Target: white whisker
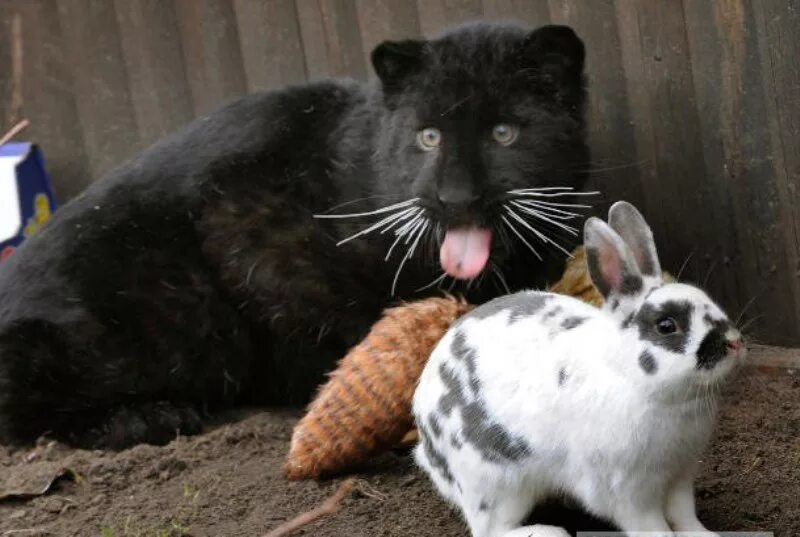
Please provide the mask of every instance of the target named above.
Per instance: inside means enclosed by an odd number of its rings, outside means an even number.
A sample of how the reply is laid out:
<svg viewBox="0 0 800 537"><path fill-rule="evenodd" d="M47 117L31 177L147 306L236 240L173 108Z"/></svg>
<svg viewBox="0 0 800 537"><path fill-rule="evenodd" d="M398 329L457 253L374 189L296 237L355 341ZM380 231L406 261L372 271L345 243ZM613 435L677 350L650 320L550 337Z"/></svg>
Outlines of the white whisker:
<svg viewBox="0 0 800 537"><path fill-rule="evenodd" d="M429 228L430 222L431 221L424 217L424 221L422 227L419 231L417 239L412 247L411 252L411 256L413 256L416 250L417 246L426 232Z"/></svg>
<svg viewBox="0 0 800 537"><path fill-rule="evenodd" d="M575 236L578 234L578 229L574 227L553 220L540 211L520 205L516 202L512 201L511 204L515 206L525 213L556 226Z"/></svg>
<svg viewBox="0 0 800 537"><path fill-rule="evenodd" d="M423 224L427 224L427 219L424 219L419 230L416 235L416 238L400 262L393 281L391 291L391 296L395 296L396 290L396 285L403 267L406 262L413 254L427 225L422 225ZM416 231L417 227L414 228ZM413 231L409 233L413 233Z"/></svg>
<svg viewBox="0 0 800 537"><path fill-rule="evenodd" d="M373 199L388 198L397 198L397 195L372 195L374 196L369 196L358 198L341 203L327 209L324 214L328 214L331 212L341 208L361 202Z"/></svg>
<svg viewBox="0 0 800 537"><path fill-rule="evenodd" d="M548 237L533 227L525 220L507 206L505 206L507 213L542 240L543 242L551 244L561 251L566 255L571 258L573 257L571 253L564 248L559 244Z"/></svg>
<svg viewBox="0 0 800 537"><path fill-rule="evenodd" d="M551 187L534 187L521 189L517 189L511 192L517 191L532 192L558 191L573 191L575 187L563 186L553 186Z"/></svg>
<svg viewBox="0 0 800 537"><path fill-rule="evenodd" d="M533 200L518 199L513 201L522 205L542 211L556 218L568 220L583 216L580 214L549 206ZM591 206L582 206L578 208L587 208Z"/></svg>
<svg viewBox="0 0 800 537"><path fill-rule="evenodd" d="M500 216L502 220L509 228L536 256L541 262L542 258L533 246L519 233L505 216L501 215Z"/></svg>
<svg viewBox="0 0 800 537"><path fill-rule="evenodd" d="M526 199L521 197L515 200L518 201L528 203L534 203L538 206L545 206L549 208L556 208L558 207L576 209L588 209L594 206L586 204L562 203L552 202L540 200L534 200Z"/></svg>
<svg viewBox="0 0 800 537"><path fill-rule="evenodd" d="M354 239L367 234L388 224L387 230L399 222L404 220L404 218L412 216L409 214L415 211L415 208L409 208L386 217L365 229L337 242L336 246L340 246Z"/></svg>
<svg viewBox="0 0 800 537"><path fill-rule="evenodd" d="M328 219L333 219L352 218L375 215L393 211L400 208L407 207L416 203L420 198L413 198L408 200L374 210L366 212L342 214L315 214L313 218Z"/></svg>
<svg viewBox="0 0 800 537"><path fill-rule="evenodd" d="M555 192L548 192L530 191L526 189L518 189L514 190L508 191L509 194L520 196L533 197L544 197L546 198L572 196L591 196L600 194L600 191L584 192L563 191Z"/></svg>
<svg viewBox="0 0 800 537"><path fill-rule="evenodd" d="M411 220L399 228L395 231L396 237L395 241L392 244L384 260L388 261L394 249L404 238L412 236L414 231L427 219L420 212Z"/></svg>
<svg viewBox="0 0 800 537"><path fill-rule="evenodd" d="M507 293L512 293L505 279L502 274L501 270L494 264L491 264L491 269L493 273L497 278Z"/></svg>
<svg viewBox="0 0 800 537"><path fill-rule="evenodd" d="M428 289L435 286L440 283L447 277L447 273L443 272L441 275L428 284L425 285L415 290L414 292L420 292Z"/></svg>
<svg viewBox="0 0 800 537"><path fill-rule="evenodd" d="M422 217L423 210L419 208L416 208L413 213L413 217L404 224L395 230L395 234L399 235L403 235L410 230L410 228L418 222Z"/></svg>

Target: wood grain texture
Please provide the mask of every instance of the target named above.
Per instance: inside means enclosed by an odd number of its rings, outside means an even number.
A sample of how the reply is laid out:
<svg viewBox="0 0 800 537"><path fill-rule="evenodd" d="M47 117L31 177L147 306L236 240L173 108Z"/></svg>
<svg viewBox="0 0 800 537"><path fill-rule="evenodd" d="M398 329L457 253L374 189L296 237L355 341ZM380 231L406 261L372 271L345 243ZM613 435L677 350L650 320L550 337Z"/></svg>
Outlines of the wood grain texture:
<svg viewBox="0 0 800 537"><path fill-rule="evenodd" d="M259 2L251 0L235 0L234 4L247 82L248 91L279 88L286 85L303 83L307 76L296 6L294 0L273 0L269 2Z"/></svg>
<svg viewBox="0 0 800 537"><path fill-rule="evenodd" d="M182 44L186 72L191 89L195 114L200 115L207 113L227 101L246 92L246 79L240 45L236 18L231 0L175 0L175 4Z"/></svg>
<svg viewBox="0 0 800 537"><path fill-rule="evenodd" d="M587 112L588 136L592 153L592 162L586 166L591 170L591 189L603 192L603 199L596 202L597 214L605 215L611 202L622 199L644 208L644 194L640 169L645 163L636 149L634 119L630 107L622 55L622 48L615 5L613 1L606 0L595 2L590 5L580 0L550 0L551 23L571 25L587 44L586 70L589 88L589 103Z"/></svg>
<svg viewBox="0 0 800 537"><path fill-rule="evenodd" d="M296 0L298 16L304 45L306 65L309 81L327 77L346 76L364 80L368 77L360 32L355 0Z"/></svg>
<svg viewBox="0 0 800 537"><path fill-rule="evenodd" d="M65 61L72 73L72 84L77 97L77 107L84 135L90 171L93 177L99 177L119 163L121 155L128 155L142 147L123 52L114 4L103 0L59 0L57 4L62 32Z"/></svg>
<svg viewBox="0 0 800 537"><path fill-rule="evenodd" d="M419 12L420 29L425 36L433 36L441 30L449 26L478 19L483 16L483 7L480 0L417 0L417 8Z"/></svg>
<svg viewBox="0 0 800 537"><path fill-rule="evenodd" d="M25 85L22 114L32 122L27 134L37 143L47 150L45 156L54 185L55 193L60 201L68 200L89 185L94 178L90 170L85 140L86 136L81 120L72 67L65 54L62 29L57 5L50 0L25 0L27 10L23 15L23 44L27 60L24 64Z"/></svg>
<svg viewBox="0 0 800 537"><path fill-rule="evenodd" d="M385 40L392 40L412 38L420 36L420 26L417 9L414 3L407 0L386 0L378 2L371 0L357 0L356 5L359 23L359 27L362 39L365 62L369 67L370 76L375 77L370 64L370 55L375 46Z"/></svg>
<svg viewBox="0 0 800 537"><path fill-rule="evenodd" d="M182 46L174 4L157 0L114 0L130 90L141 138L147 145L192 119L194 115L191 103L191 92L184 67Z"/></svg>
<svg viewBox="0 0 800 537"><path fill-rule="evenodd" d="M27 134L42 145L60 197L72 196L105 171L180 124L246 92L342 75L366 80L372 74L369 53L380 41L436 34L447 26L474 19L515 21L532 27L551 22L573 25L587 45L587 70L589 82L588 134L593 154L593 185L605 192L596 209L601 214L613 200L626 199L640 206L654 226L665 268L676 273L691 253L682 277L705 285L734 316L747 307L744 319L759 319L750 327L763 342L800 345L800 150L800 62L800 0L742 0L653 2L648 0L170 0L2 0L0 8L0 125L24 114L33 122ZM21 20L22 76L14 75L14 15Z"/></svg>
<svg viewBox="0 0 800 537"><path fill-rule="evenodd" d="M551 19L550 9L547 0L482 0L483 16L489 20L514 22L533 27L537 27L549 23Z"/></svg>
<svg viewBox="0 0 800 537"><path fill-rule="evenodd" d="M620 0L617 4L623 61L635 130L635 139L644 174L643 209L654 229L660 253L666 262L665 269L677 271L681 262L693 249L698 250L693 258L711 263L713 256L711 249L717 239L712 226L697 226L696 215L707 213L712 200L704 189L698 187L696 175L704 166L702 142L695 99L689 48L686 38L684 12L673 3L651 2L644 0Z"/></svg>

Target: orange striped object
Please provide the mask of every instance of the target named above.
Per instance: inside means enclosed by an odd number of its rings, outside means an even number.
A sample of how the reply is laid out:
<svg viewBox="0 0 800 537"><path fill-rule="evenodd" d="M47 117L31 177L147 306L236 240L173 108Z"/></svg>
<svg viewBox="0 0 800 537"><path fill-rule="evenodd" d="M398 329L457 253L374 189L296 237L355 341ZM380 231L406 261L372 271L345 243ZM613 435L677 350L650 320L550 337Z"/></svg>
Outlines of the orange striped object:
<svg viewBox="0 0 800 537"><path fill-rule="evenodd" d="M323 475L339 472L397 445L412 428L411 403L417 381L433 348L454 321L474 306L454 298L431 298L388 309L363 341L352 349L340 362L294 429L285 470L290 479L318 478Z"/></svg>

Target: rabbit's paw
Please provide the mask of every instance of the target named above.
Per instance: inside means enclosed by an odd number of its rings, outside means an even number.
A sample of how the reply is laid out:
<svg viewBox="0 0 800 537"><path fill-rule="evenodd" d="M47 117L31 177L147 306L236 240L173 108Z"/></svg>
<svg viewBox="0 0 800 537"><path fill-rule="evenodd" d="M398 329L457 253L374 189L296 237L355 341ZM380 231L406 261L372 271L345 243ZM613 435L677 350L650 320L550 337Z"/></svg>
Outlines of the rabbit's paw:
<svg viewBox="0 0 800 537"><path fill-rule="evenodd" d="M502 537L570 537L569 533L561 527L545 525L531 525L515 529L504 534Z"/></svg>

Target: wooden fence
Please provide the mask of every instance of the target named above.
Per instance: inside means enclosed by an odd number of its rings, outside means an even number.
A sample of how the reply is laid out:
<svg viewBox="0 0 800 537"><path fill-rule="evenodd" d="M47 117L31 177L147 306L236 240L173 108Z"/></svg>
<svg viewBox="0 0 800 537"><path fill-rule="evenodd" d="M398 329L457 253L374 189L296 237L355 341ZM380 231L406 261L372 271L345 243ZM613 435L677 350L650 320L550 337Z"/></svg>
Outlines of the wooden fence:
<svg viewBox="0 0 800 537"><path fill-rule="evenodd" d="M735 316L744 308L759 339L776 344L800 344L800 203L800 0L133 0L0 0L0 127L26 116L34 123L28 134L43 146L61 199L69 198L108 169L181 124L242 93L330 76L372 77L368 59L370 49L382 39L431 34L447 25L475 18L515 20L533 26L549 22L572 24L587 43L591 90L590 131L598 183L610 199L626 198L640 205L654 225L666 267L677 272L691 253L683 277L705 284Z"/></svg>

